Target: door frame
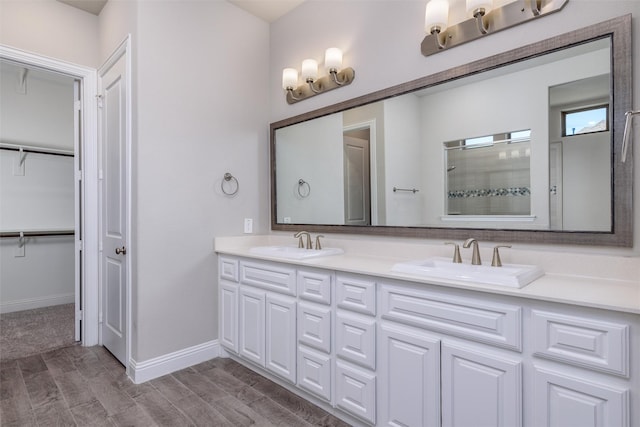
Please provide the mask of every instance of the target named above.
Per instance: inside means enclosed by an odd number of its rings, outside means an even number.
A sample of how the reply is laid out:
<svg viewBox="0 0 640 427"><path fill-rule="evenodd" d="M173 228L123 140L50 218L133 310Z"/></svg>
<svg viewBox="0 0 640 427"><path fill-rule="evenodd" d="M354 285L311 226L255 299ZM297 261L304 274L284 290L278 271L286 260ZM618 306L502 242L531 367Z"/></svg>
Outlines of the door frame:
<svg viewBox="0 0 640 427"><path fill-rule="evenodd" d="M80 269L81 315L82 322L81 341L83 346L91 346L99 344L98 327L98 269L99 265L98 248L98 208L97 117L97 106L95 101L97 92L97 70L14 48L0 44L0 58L68 76L80 81L82 118L81 123L80 162L83 167L80 178L82 180L80 212L76 218L76 224L81 219L81 232L82 240L76 240L76 251L82 251L82 255L80 265L75 265L76 270Z"/></svg>
<svg viewBox="0 0 640 427"><path fill-rule="evenodd" d="M126 126L125 134L126 142L126 163L125 167L126 185L126 202L127 258L126 289L125 326L126 333L125 346L125 358L127 362L125 366L127 375L131 377L131 347L132 317L131 313L132 289L132 273L134 262L134 246L132 236L132 116L132 68L131 37L129 33L97 71L96 83L102 78L100 74L111 68L115 63L123 57L125 58L126 80L127 89L125 102L127 111L125 116ZM103 186L102 175L102 164L103 144L101 130L96 127L96 133L98 141L97 175L99 179L97 185L98 191L97 210L96 214L99 245L99 253L97 253L98 263L98 290L99 324L97 324L100 345L102 345L103 305L102 297L103 293L102 250L101 232L102 228L102 190ZM100 113L96 112L96 120Z"/></svg>
<svg viewBox="0 0 640 427"><path fill-rule="evenodd" d="M369 131L369 147L370 163L369 167L370 179L370 221L371 225L379 225L378 204L378 178L377 155L377 144L376 119L372 119L343 126L342 134L349 131L368 129Z"/></svg>

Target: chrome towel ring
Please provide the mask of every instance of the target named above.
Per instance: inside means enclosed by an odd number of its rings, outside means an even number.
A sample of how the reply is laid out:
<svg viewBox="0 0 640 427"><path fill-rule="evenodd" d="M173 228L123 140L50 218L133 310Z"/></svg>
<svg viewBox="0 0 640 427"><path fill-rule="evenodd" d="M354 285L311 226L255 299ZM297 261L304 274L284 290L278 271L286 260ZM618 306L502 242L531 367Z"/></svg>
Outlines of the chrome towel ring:
<svg viewBox="0 0 640 427"><path fill-rule="evenodd" d="M229 196L233 196L238 192L239 188L239 181L229 172L225 173L222 181L221 182L221 189L224 194ZM229 184L226 186L231 188L225 189L225 182Z"/></svg>
<svg viewBox="0 0 640 427"><path fill-rule="evenodd" d="M297 192L301 198L305 198L309 196L311 191L310 184L302 179L299 179L298 184ZM305 192L305 188L306 186L306 190Z"/></svg>

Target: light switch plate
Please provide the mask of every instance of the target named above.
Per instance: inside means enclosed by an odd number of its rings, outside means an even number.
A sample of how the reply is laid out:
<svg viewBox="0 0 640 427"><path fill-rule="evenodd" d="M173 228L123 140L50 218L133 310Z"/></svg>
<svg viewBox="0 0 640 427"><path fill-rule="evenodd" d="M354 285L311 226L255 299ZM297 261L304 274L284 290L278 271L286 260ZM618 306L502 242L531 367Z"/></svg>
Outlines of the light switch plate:
<svg viewBox="0 0 640 427"><path fill-rule="evenodd" d="M245 218L244 221L244 232L245 234L249 234L253 233L253 222L252 218Z"/></svg>

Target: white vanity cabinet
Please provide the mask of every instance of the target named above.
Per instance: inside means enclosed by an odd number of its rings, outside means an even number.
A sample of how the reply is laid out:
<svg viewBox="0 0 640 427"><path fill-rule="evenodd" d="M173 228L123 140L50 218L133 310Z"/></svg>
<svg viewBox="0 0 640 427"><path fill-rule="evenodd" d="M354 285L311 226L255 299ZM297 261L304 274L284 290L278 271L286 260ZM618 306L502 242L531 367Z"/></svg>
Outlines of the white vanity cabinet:
<svg viewBox="0 0 640 427"><path fill-rule="evenodd" d="M379 406L382 425L439 426L441 421L443 426L494 426L517 427L522 425L522 364L520 354L489 347L485 343L514 350L521 349L521 310L519 306L422 289L400 283L382 283L380 287L381 326L379 352L381 356Z"/></svg>
<svg viewBox="0 0 640 427"><path fill-rule="evenodd" d="M295 269L285 265L221 258L221 266L237 262L239 286L231 285L221 276L220 294L221 304L221 344L229 351L237 354L241 357L292 383L296 382L297 355L296 348L296 329L297 307L295 283ZM234 312L232 305L235 301L231 290L237 290L237 346L227 335L233 336Z"/></svg>
<svg viewBox="0 0 640 427"><path fill-rule="evenodd" d="M628 427L640 425L637 401L640 393L639 338L640 320L638 315L521 297L453 288L384 277L240 257L221 256L219 261L220 345L238 361L272 376L282 384L354 425L460 427L494 426L513 427Z"/></svg>
<svg viewBox="0 0 640 427"><path fill-rule="evenodd" d="M630 422L630 391L625 379L630 377L630 324L617 320L601 319L583 315L573 315L549 310L531 309L533 350L535 356L533 370L534 385L533 389L535 422L550 427L560 427L571 425L590 427L620 426L639 425ZM581 368L567 372L566 366ZM543 363L545 358L559 363Z"/></svg>
<svg viewBox="0 0 640 427"><path fill-rule="evenodd" d="M377 285L375 280L369 277L342 273L337 273L336 278L336 313L335 317L336 367L336 406L352 415L372 424L376 423L377 376L376 369L376 291Z"/></svg>
<svg viewBox="0 0 640 427"><path fill-rule="evenodd" d="M332 403L333 373L332 316L333 318L332 301L334 274L325 270L305 269L298 269L297 274L298 295L299 296L297 326L298 330L298 367L297 386L325 402Z"/></svg>

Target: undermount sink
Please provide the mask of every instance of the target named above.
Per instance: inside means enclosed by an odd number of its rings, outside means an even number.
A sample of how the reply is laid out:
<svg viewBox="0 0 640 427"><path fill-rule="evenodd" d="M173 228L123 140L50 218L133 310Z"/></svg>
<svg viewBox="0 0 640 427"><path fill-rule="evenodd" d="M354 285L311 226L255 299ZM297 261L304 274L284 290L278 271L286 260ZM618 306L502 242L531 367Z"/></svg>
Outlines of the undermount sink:
<svg viewBox="0 0 640 427"><path fill-rule="evenodd" d="M318 250L301 248L294 246L260 246L250 248L250 252L256 254L279 258L294 259L305 259L321 257L333 255L338 255L345 252L339 248L325 248Z"/></svg>
<svg viewBox="0 0 640 427"><path fill-rule="evenodd" d="M504 264L500 267L493 267L489 265L477 265L454 263L448 258L434 257L423 260L409 261L397 263L392 267L391 271L419 276L425 278L460 280L462 281L521 288L545 274L540 267L532 265L510 264Z"/></svg>

